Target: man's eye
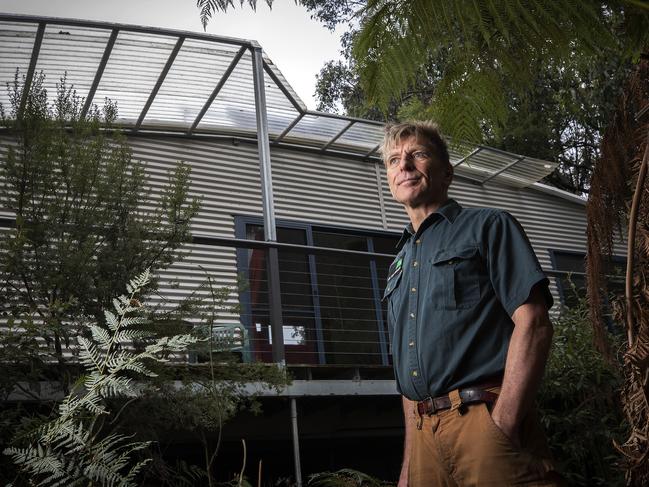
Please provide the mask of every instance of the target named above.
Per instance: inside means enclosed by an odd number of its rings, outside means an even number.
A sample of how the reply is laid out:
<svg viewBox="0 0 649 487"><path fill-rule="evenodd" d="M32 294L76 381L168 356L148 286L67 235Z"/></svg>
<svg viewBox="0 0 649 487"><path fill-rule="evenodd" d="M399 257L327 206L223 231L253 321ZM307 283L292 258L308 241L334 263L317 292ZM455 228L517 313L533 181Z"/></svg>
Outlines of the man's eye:
<svg viewBox="0 0 649 487"><path fill-rule="evenodd" d="M418 160L422 160L427 158L428 156L427 152L423 151L416 151L412 153L412 155L413 159Z"/></svg>
<svg viewBox="0 0 649 487"><path fill-rule="evenodd" d="M393 165L397 165L399 163L400 159L401 158L395 157L388 159L388 164L392 166Z"/></svg>

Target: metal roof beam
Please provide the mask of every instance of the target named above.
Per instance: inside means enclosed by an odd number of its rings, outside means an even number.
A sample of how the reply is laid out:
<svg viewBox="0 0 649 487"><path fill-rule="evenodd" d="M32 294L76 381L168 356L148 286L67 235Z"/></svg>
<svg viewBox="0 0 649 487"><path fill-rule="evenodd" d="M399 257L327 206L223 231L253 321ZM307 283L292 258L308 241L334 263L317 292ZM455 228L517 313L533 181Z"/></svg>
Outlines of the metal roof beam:
<svg viewBox="0 0 649 487"><path fill-rule="evenodd" d="M160 88L166 77L176 57L184 42L185 38L180 35L156 83L151 92L147 101L142 110L134 128L132 132L137 132L141 125Z"/></svg>
<svg viewBox="0 0 649 487"><path fill-rule="evenodd" d="M81 112L80 117L84 118L88 112L92 103L95 94L110 56L120 29L116 28L112 29L112 30L96 73L92 84Z"/></svg>
<svg viewBox="0 0 649 487"><path fill-rule="evenodd" d="M522 161L527 158L524 156L522 156L517 159L500 170L490 176L481 182L482 185L486 184L489 181L493 179L499 175L510 169Z"/></svg>
<svg viewBox="0 0 649 487"><path fill-rule="evenodd" d="M305 109L293 96L284 85L282 82L273 71L266 61L264 59L263 64L264 69L289 101L290 101L293 106L299 113L304 113Z"/></svg>
<svg viewBox="0 0 649 487"><path fill-rule="evenodd" d="M242 46L236 54L211 94L207 100L188 131L187 130L187 135L191 135L198 125L209 108L220 91L239 62L247 48L246 46Z"/></svg>
<svg viewBox="0 0 649 487"><path fill-rule="evenodd" d="M76 19L26 15L0 13L0 21L18 22L29 23L42 22L64 26L71 26L89 28L95 28L109 30L116 29L120 31L177 37L182 36L188 39L202 40L207 41L253 48L257 43L250 40L245 40L223 36L219 36L208 34L204 34L188 31L160 28L133 25L100 21L92 21Z"/></svg>
<svg viewBox="0 0 649 487"><path fill-rule="evenodd" d="M40 22L37 30L29 66L27 71L21 99L17 115L18 119L22 116L28 97L33 79L33 77L44 35L44 31L46 26L46 22Z"/></svg>
<svg viewBox="0 0 649 487"><path fill-rule="evenodd" d="M305 113L301 113L284 129L285 130L270 143L273 145L278 144L300 121L305 115Z"/></svg>
<svg viewBox="0 0 649 487"><path fill-rule="evenodd" d="M319 117L330 118L342 120L352 121L360 122L367 125L383 126L384 122L377 121L373 120L361 119L363 118L344 116L340 115L331 113L315 111L311 110L307 110L305 114Z"/></svg>
<svg viewBox="0 0 649 487"><path fill-rule="evenodd" d="M370 157L380 148L381 144L379 143L363 156L367 158Z"/></svg>
<svg viewBox="0 0 649 487"><path fill-rule="evenodd" d="M464 157L460 159L457 163L453 164L453 167L456 167L462 164L467 161L472 157L479 153L483 148L481 147L477 147L479 148L474 149L471 153Z"/></svg>
<svg viewBox="0 0 649 487"><path fill-rule="evenodd" d="M320 151L324 152L338 139L350 128L357 122L352 120L320 149L322 150Z"/></svg>

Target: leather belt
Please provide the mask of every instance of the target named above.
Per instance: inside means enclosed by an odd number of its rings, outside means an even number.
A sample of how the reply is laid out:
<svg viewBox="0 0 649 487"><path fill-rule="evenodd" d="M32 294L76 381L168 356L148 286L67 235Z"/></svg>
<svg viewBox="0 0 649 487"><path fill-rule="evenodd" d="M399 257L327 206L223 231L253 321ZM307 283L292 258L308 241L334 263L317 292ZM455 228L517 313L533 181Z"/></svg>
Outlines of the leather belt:
<svg viewBox="0 0 649 487"><path fill-rule="evenodd" d="M460 399L462 404L487 403L495 403L498 397L497 393L491 392L484 389L501 385L499 384L493 384L495 385L463 388L459 390ZM432 398L430 397L417 403L417 411L420 416L434 414L439 411L451 408L451 398L447 395Z"/></svg>

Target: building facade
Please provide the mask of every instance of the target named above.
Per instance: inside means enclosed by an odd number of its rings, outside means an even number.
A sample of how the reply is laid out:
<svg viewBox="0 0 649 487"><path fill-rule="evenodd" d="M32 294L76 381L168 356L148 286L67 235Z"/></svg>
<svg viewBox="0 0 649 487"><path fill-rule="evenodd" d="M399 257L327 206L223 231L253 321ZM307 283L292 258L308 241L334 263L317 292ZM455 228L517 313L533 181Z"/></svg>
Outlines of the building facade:
<svg viewBox="0 0 649 487"><path fill-rule="evenodd" d="M0 15L0 82L10 84L18 68L29 86L34 74L43 71L49 92L55 93L55 83L63 74L86 100L86 108L107 96L118 103L119 123L127 135L135 159L146 162L154 205L167 176L181 161L191 167L191 195L201 198L201 211L192 223L193 242L182 249L185 259L160 273L160 293L170 306L193 293L208 275L218 286L231 286L230 309L218 312L217 325L236 334L241 360L283 364L295 379L281 394L266 393L263 417L240 416L226 428L223 458L240 459L239 438L246 437L250 446L249 469L264 457L270 473L299 476L298 465L304 474L345 467L357 468L388 478L398 474L401 450L401 405L394 386L382 291L395 246L407 220L404 210L391 199L384 167L377 151L383 132L379 123L307 110L278 70L255 42L192 33L76 20ZM536 182L555 168L556 164L466 143L451 143L451 159L456 175L449 195L467 207L500 207L512 213L524 226L542 266L551 278L551 290L557 304L569 301L568 271L580 280L586 246L585 199ZM10 227L12 214L0 208L2 220ZM186 440L178 439L174 443L181 452ZM7 94L1 93L0 101L7 106Z"/></svg>

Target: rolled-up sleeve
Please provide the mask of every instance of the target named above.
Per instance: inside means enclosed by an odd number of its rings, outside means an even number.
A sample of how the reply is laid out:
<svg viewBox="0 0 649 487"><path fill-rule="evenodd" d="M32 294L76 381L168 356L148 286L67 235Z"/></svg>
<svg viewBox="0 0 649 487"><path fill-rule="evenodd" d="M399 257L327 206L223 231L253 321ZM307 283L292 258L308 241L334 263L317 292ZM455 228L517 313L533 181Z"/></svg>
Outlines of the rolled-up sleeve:
<svg viewBox="0 0 649 487"><path fill-rule="evenodd" d="M548 287L549 281L542 269L527 237L522 227L514 217L505 211L497 211L491 218L486 227L487 235L485 251L490 280L496 295L510 317L518 307L527 301L534 286L540 283L548 310L553 304L553 299Z"/></svg>

